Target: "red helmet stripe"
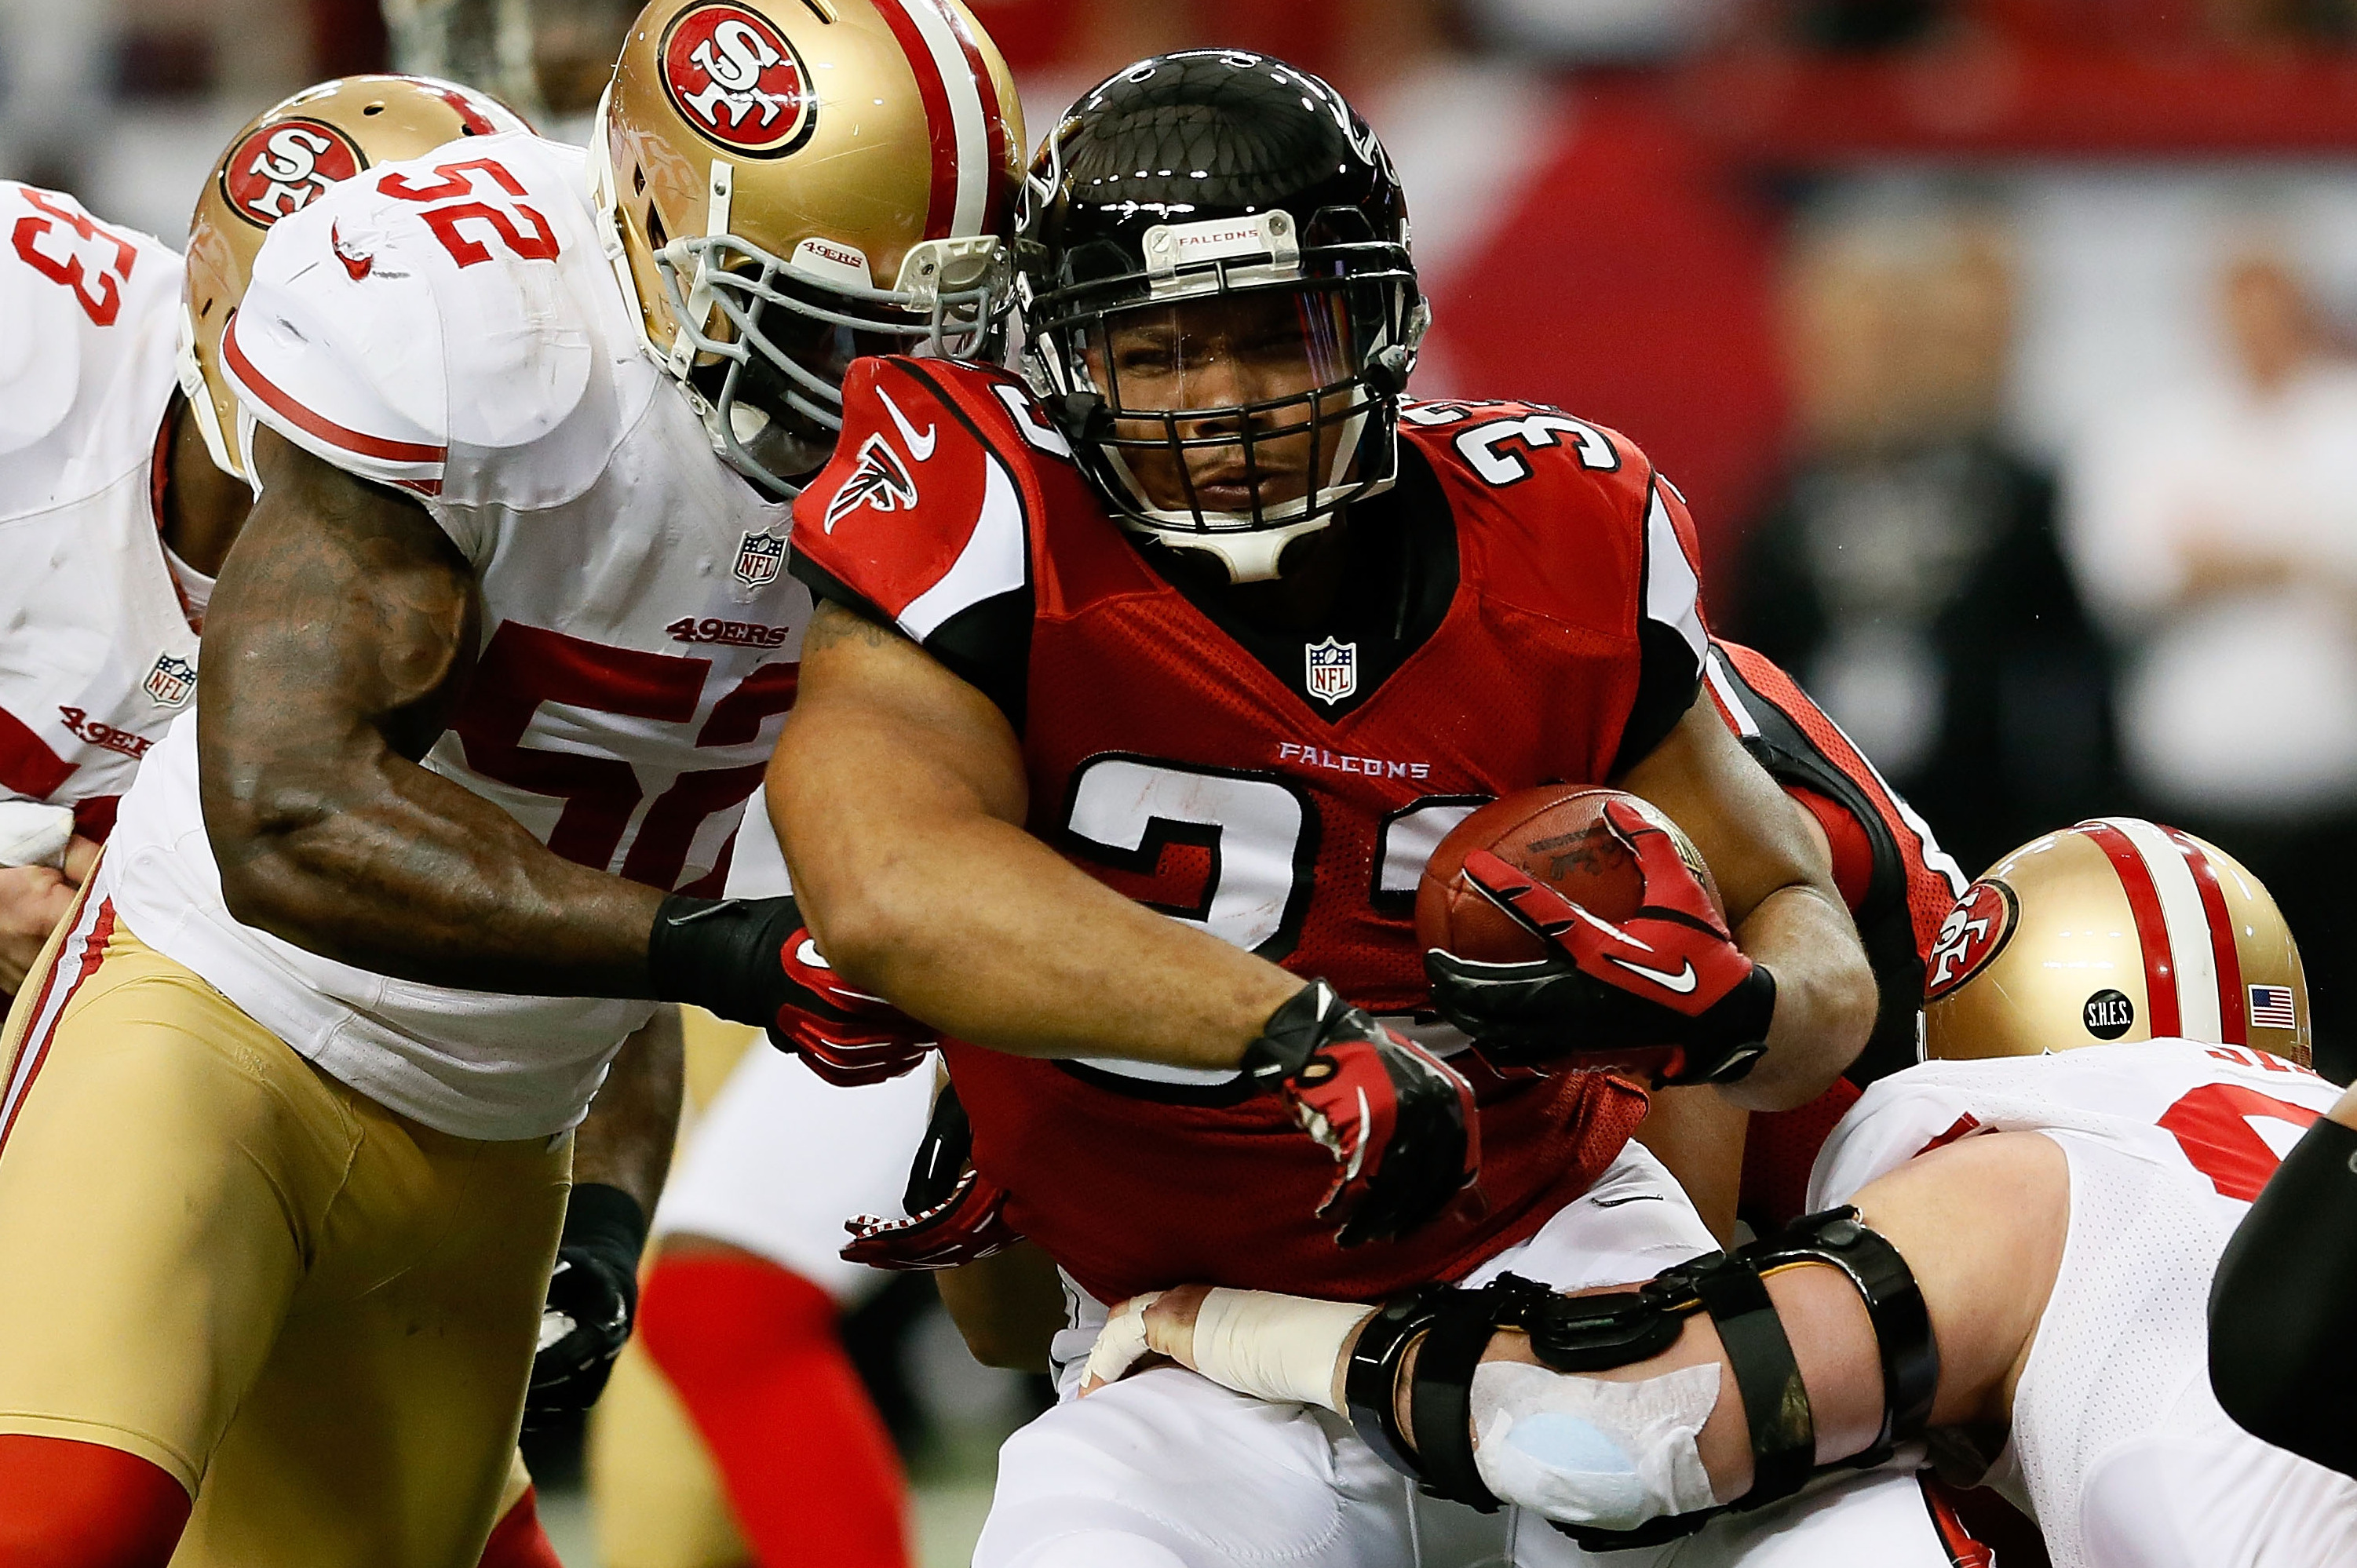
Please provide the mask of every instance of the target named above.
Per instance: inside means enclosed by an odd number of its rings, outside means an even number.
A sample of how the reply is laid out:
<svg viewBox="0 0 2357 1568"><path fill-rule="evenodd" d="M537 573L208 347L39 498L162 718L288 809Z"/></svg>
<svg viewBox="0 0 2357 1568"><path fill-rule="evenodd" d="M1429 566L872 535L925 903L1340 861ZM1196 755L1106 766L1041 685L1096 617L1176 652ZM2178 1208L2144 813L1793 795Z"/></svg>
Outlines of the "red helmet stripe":
<svg viewBox="0 0 2357 1568"><path fill-rule="evenodd" d="M957 204L959 167L955 118L940 66L910 7L925 4L927 0L878 0L877 10L890 27L915 76L929 125L931 155L931 180L925 230L927 239L947 238L952 233ZM878 278L877 285L889 287L891 280Z"/></svg>
<svg viewBox="0 0 2357 1568"><path fill-rule="evenodd" d="M2199 891L2211 941L2217 983L2222 1043L2240 1046L2248 1044L2247 1016L2231 917L2227 910L2217 870L2194 839L2176 829L2166 830L2184 856Z"/></svg>
<svg viewBox="0 0 2357 1568"><path fill-rule="evenodd" d="M972 29L954 9L944 5L942 8L963 53L977 95L986 142L985 162L982 169L962 171L980 177L985 183L981 233L996 234L1006 215L1006 208L1013 185L1001 175L1007 163L1007 126L996 83Z"/></svg>
<svg viewBox="0 0 2357 1568"><path fill-rule="evenodd" d="M2181 1026L2175 968L2160 897L2151 872L2129 835L2106 821L2092 820L2077 825L2110 858L2130 907L2145 963L2150 1036L2158 1037L2179 1035Z"/></svg>

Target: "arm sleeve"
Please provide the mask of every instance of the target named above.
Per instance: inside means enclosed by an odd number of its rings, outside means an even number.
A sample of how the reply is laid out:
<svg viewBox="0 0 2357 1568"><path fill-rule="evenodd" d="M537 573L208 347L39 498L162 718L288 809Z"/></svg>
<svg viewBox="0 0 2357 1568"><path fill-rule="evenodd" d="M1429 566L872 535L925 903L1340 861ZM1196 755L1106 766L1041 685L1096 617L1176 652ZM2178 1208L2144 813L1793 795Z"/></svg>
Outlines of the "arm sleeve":
<svg viewBox="0 0 2357 1568"><path fill-rule="evenodd" d="M985 693L1020 727L1033 608L1027 503L1017 470L940 378L963 372L899 360L868 360L856 363L845 387L845 421L833 460L796 502L791 568L815 594L899 628L957 675Z"/></svg>
<svg viewBox="0 0 2357 1568"><path fill-rule="evenodd" d="M2272 1177L2233 1236L2214 1277L2209 1306L2209 1368L2213 1391L2229 1416L2253 1434L2351 1477L2357 1472L2357 1359L2351 1356L2351 1310L2357 1305L2357 1131L2328 1118L2314 1122Z"/></svg>
<svg viewBox="0 0 2357 1568"><path fill-rule="evenodd" d="M1671 732L1694 702L1701 682L1708 640L1702 617L1700 585L1693 525L1683 499L1668 483L1656 477L1648 487L1644 504L1642 585L1638 624L1641 661L1639 685L1616 750L1611 775L1618 778L1651 753Z"/></svg>

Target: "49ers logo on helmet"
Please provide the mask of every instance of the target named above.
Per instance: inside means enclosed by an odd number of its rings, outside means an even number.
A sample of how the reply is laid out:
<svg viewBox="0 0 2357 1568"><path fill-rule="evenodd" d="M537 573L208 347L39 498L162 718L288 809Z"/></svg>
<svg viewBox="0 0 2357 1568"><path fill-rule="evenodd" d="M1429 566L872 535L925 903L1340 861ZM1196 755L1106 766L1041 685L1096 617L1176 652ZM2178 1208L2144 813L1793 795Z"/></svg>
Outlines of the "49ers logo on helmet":
<svg viewBox="0 0 2357 1568"><path fill-rule="evenodd" d="M705 137L731 150L763 156L780 156L803 145L815 128L817 106L804 66L783 34L767 17L732 0L714 0L688 8L673 21L664 39L661 59L664 88L675 109Z"/></svg>
<svg viewBox="0 0 2357 1568"><path fill-rule="evenodd" d="M2004 946L2016 923L2018 907L2014 892L2004 882L1991 879L1975 882L1944 918L1926 969L1925 1001L1935 1001L1952 992L1993 960Z"/></svg>
<svg viewBox="0 0 2357 1568"><path fill-rule="evenodd" d="M239 215L264 229L302 208L330 186L354 177L367 164L363 154L343 132L323 121L290 118L259 127L242 138L223 164L221 176L225 200Z"/></svg>

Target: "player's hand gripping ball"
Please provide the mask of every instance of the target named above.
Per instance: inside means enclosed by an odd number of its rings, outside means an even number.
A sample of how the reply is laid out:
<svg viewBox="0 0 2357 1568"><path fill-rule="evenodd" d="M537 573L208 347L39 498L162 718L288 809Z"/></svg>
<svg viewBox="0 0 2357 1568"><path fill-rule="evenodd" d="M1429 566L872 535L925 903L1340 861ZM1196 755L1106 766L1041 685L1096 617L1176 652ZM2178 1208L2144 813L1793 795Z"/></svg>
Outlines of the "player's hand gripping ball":
<svg viewBox="0 0 2357 1568"><path fill-rule="evenodd" d="M1428 861L1417 897L1416 925L1436 1009L1470 1035L1497 1065L1617 1069L1647 1073L1657 1085L1733 1081L1760 1057L1774 1005L1774 978L1735 945L1707 868L1674 824L1650 804L1618 790L1551 786L1516 792L1476 811L1443 840Z"/></svg>
<svg viewBox="0 0 2357 1568"><path fill-rule="evenodd" d="M1335 1240L1343 1247L1404 1236L1437 1216L1480 1172L1479 1128L1471 1088L1461 1076L1434 1054L1386 1029L1364 1010L1350 1006L1322 980L1310 983L1272 1015L1242 1061L1245 1074L1280 1094L1298 1126L1332 1156L1338 1171L1317 1212L1341 1222Z"/></svg>

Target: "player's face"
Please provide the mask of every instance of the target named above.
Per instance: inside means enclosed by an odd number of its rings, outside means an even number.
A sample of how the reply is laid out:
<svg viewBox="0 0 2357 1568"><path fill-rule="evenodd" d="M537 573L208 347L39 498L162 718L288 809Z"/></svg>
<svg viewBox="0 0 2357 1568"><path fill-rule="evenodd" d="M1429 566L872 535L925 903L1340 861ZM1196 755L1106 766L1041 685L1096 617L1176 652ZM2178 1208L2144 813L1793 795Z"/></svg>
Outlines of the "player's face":
<svg viewBox="0 0 2357 1568"><path fill-rule="evenodd" d="M869 333L807 316L772 303L764 306L758 322L760 339L739 376L734 413L738 437L754 458L770 472L789 478L807 478L823 467L832 454L836 432L794 405L795 395L807 403L822 402L811 389L795 381L770 357L771 349L828 384L839 385L855 358L894 352L899 340L883 333ZM692 379L706 397L717 398L729 364L716 356L696 367ZM716 312L705 330L723 339L737 336L733 327ZM842 302L813 296L813 302L833 310L843 311ZM777 280L770 285L787 293L797 291L793 280ZM748 434L754 412L767 421Z"/></svg>
<svg viewBox="0 0 2357 1568"><path fill-rule="evenodd" d="M1344 305L1339 295L1321 290L1261 290L1125 310L1109 317L1103 339L1091 343L1091 370L1116 416L1116 437L1140 443L1122 452L1148 500L1157 508L1236 513L1264 512L1307 496L1316 484L1330 483L1351 397L1345 349L1349 338ZM1166 442L1175 432L1183 446L1175 449Z"/></svg>

